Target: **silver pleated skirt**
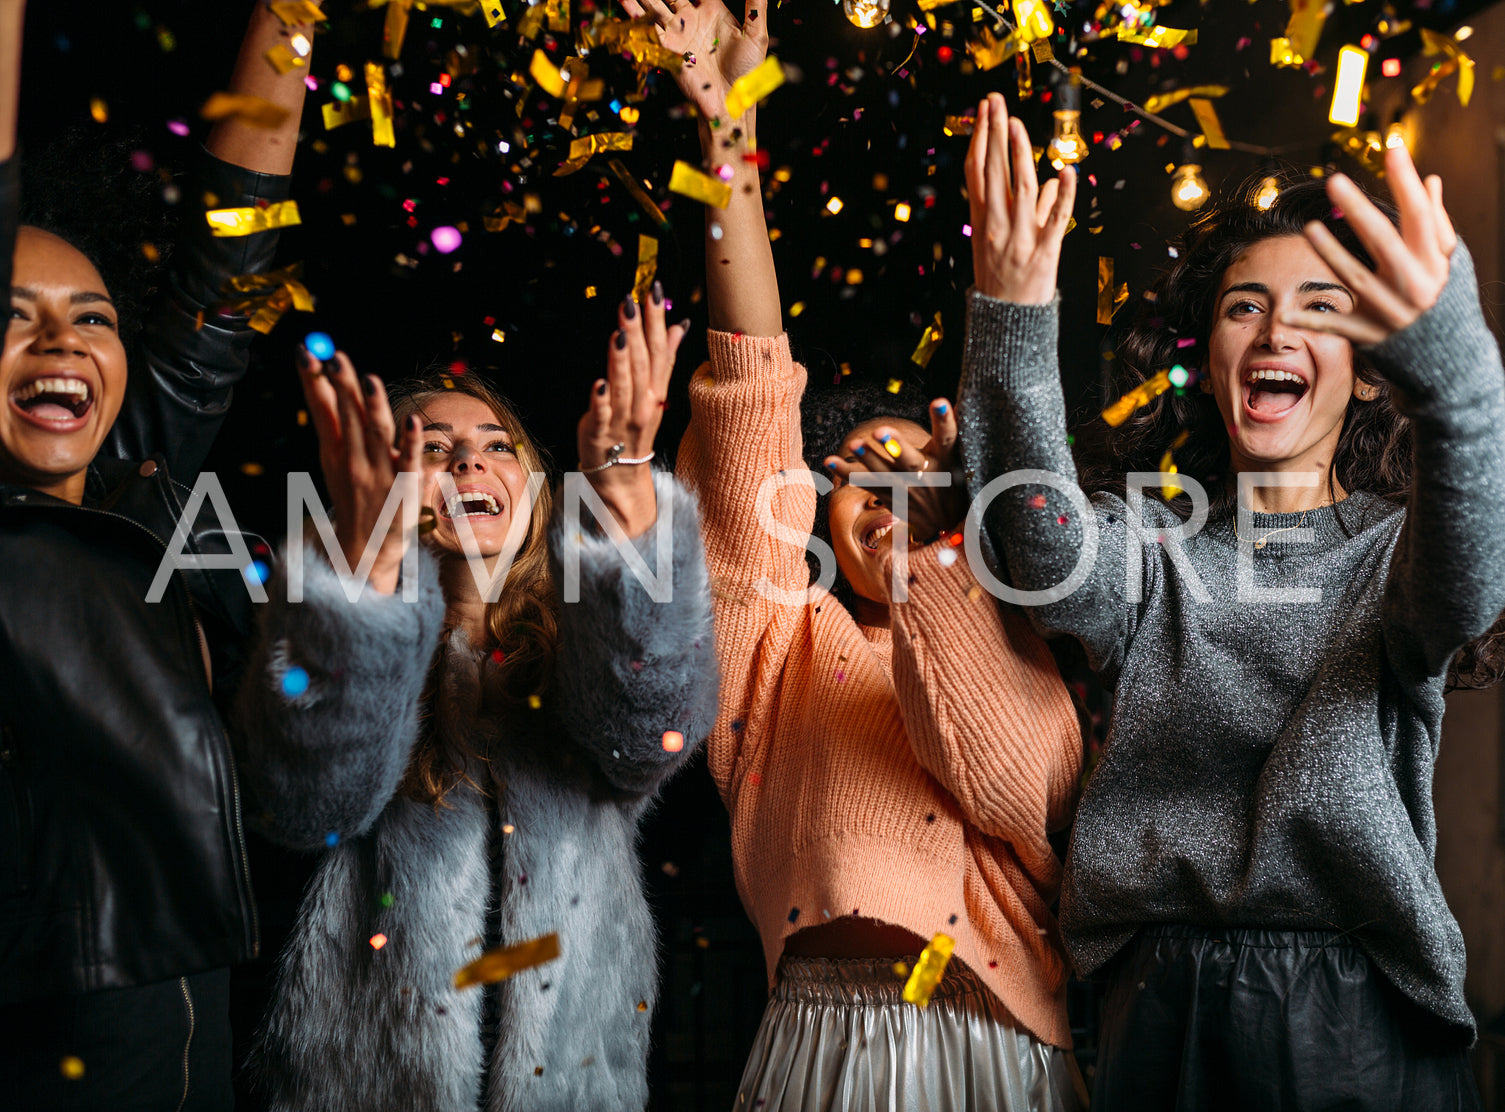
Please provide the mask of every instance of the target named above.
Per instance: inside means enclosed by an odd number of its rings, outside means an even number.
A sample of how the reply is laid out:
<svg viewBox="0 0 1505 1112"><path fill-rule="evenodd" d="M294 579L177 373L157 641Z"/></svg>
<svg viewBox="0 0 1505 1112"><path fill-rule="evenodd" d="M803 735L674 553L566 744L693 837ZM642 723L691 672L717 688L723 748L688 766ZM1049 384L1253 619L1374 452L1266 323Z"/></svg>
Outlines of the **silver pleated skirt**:
<svg viewBox="0 0 1505 1112"><path fill-rule="evenodd" d="M894 960L785 957L779 964L776 986L766 1008L742 1079L734 1112L1079 1112L1087 1106L1085 1087L1071 1053L1040 1042L1016 1026L1007 1011L971 970L957 963L949 967L926 1008L902 1001L903 983L893 971Z"/></svg>

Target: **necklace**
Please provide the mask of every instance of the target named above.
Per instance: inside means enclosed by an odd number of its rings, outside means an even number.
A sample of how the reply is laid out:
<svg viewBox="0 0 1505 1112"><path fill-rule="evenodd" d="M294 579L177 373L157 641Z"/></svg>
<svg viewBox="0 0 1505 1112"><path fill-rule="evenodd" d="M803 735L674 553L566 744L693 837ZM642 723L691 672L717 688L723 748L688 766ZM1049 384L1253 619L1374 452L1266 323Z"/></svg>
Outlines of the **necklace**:
<svg viewBox="0 0 1505 1112"><path fill-rule="evenodd" d="M1254 549L1263 549L1271 537L1283 532L1300 529L1305 526L1308 513L1315 509L1319 510L1331 504L1332 499L1328 499L1319 504L1319 506L1302 511L1301 517L1295 525L1276 528L1265 533L1260 537L1252 542ZM1242 543L1245 539L1238 532L1236 515L1235 520L1235 538Z"/></svg>

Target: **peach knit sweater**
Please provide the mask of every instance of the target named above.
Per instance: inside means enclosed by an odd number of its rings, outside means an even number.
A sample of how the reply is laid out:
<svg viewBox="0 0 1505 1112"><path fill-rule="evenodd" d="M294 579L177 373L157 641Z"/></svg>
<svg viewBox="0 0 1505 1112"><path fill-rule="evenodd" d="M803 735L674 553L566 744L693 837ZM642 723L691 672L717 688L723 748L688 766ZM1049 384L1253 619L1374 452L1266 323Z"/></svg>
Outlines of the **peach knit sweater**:
<svg viewBox="0 0 1505 1112"><path fill-rule="evenodd" d="M744 906L761 934L771 983L785 938L803 928L853 914L904 927L927 939L941 931L956 938L955 956L977 972L1020 1024L1043 1042L1070 1047L1064 999L1066 969L1051 906L1062 871L1045 835L1068 820L1081 768L1081 739L1073 708L1048 651L1021 615L1006 613L977 585L964 557L943 568L936 547L911 550L909 600L892 608L893 631L861 627L829 593L811 588L802 548L812 525L816 497L802 455L799 406L807 375L792 359L787 337L759 338L712 332L709 362L691 380L692 419L678 456L678 474L699 494L723 682L721 710L708 743L710 769L730 813L735 878ZM765 502L764 519L783 539L759 526L758 491L765 479L782 472L788 484ZM755 587L763 579L789 596L772 602Z"/></svg>

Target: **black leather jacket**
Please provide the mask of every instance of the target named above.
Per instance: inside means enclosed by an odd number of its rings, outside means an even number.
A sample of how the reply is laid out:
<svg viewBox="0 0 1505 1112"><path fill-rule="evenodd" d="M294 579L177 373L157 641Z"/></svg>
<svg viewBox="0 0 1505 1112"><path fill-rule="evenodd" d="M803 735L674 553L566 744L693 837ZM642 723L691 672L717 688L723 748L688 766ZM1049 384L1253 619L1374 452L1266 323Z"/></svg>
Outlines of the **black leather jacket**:
<svg viewBox="0 0 1505 1112"><path fill-rule="evenodd" d="M231 386L246 373L251 335L243 319L208 315L203 328L195 328L198 310L213 305L226 278L267 267L275 249L275 233L230 240L210 237L198 208L185 215L165 300L147 322L144 357L133 361L122 415L90 471L84 503L78 507L26 488L0 484L0 1005L46 995L143 984L225 966L257 955L258 931L247 866L235 764L216 700L227 705L238 642L249 620L249 595L238 571L174 571L160 603L145 601L183 507L187 489L169 480L169 466L192 481L229 405ZM201 181L223 207L285 198L288 179L248 173L207 158ZM15 197L13 165L0 165L0 277L9 286ZM226 553L225 535L206 500L185 546L190 553ZM151 448L164 452L140 465L110 458ZM205 647L214 660L214 694L204 674Z"/></svg>

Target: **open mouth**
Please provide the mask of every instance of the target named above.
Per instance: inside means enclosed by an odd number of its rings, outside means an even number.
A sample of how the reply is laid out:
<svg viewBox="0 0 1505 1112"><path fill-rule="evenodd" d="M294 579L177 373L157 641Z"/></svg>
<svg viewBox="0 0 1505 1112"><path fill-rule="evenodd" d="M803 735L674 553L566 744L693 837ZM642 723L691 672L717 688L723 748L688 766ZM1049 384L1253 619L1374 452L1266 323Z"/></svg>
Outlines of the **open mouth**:
<svg viewBox="0 0 1505 1112"><path fill-rule="evenodd" d="M31 381L11 393L11 402L32 417L42 421L57 422L72 421L84 417L93 406L92 390L84 379L70 377L45 377Z"/></svg>
<svg viewBox="0 0 1505 1112"><path fill-rule="evenodd" d="M1244 384L1246 410L1257 417L1269 420L1278 419L1293 409L1310 389L1308 382L1296 373L1274 369L1257 369L1249 373Z"/></svg>
<svg viewBox="0 0 1505 1112"><path fill-rule="evenodd" d="M882 540L890 535L896 523L896 519L891 516L886 516L876 519L862 536L861 543L863 548L872 552L876 552Z"/></svg>
<svg viewBox="0 0 1505 1112"><path fill-rule="evenodd" d="M501 513L500 505L494 496L484 491L468 491L455 494L443 505L443 516L450 518L477 516L495 516Z"/></svg>

